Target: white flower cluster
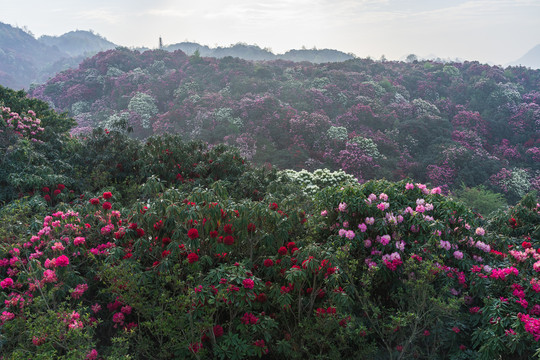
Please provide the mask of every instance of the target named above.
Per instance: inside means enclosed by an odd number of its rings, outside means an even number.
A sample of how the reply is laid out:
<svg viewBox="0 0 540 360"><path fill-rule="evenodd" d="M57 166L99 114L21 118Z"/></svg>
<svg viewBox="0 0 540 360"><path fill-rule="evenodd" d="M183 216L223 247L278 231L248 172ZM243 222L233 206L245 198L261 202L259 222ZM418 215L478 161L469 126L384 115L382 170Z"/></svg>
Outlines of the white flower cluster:
<svg viewBox="0 0 540 360"><path fill-rule="evenodd" d="M294 181L302 186L304 192L309 195L313 195L318 192L321 188L330 187L334 187L340 185L354 184L358 182L352 175L348 174L341 170L332 172L328 169L317 169L316 171L310 172L306 170L297 171L291 170L284 170L284 173Z"/></svg>

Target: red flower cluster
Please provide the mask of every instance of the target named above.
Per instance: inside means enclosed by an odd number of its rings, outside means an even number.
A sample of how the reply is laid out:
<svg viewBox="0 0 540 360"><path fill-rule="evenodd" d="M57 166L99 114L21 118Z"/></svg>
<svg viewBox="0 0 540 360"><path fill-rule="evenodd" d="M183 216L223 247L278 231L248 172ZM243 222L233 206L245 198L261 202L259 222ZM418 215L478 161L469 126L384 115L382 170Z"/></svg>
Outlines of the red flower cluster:
<svg viewBox="0 0 540 360"><path fill-rule="evenodd" d="M263 263L265 267L271 267L275 264L274 263L272 259L265 259Z"/></svg>
<svg viewBox="0 0 540 360"><path fill-rule="evenodd" d="M223 229L226 234L232 234L233 232L232 225L230 224L226 224Z"/></svg>
<svg viewBox="0 0 540 360"><path fill-rule="evenodd" d="M250 324L257 324L259 320L256 316L251 313L248 313L246 312L241 319L241 321L242 323L247 325Z"/></svg>
<svg viewBox="0 0 540 360"><path fill-rule="evenodd" d="M188 257L188 262L191 264L198 261L199 260L199 256L198 255L194 253L190 253L189 255L188 253L187 259Z"/></svg>
<svg viewBox="0 0 540 360"><path fill-rule="evenodd" d="M256 228L256 225L252 223L250 223L247 225L247 229L249 233L251 233L255 232Z"/></svg>
<svg viewBox="0 0 540 360"><path fill-rule="evenodd" d="M224 331L221 325L215 325L213 328L213 332L215 337L217 338L221 337L224 333Z"/></svg>
<svg viewBox="0 0 540 360"><path fill-rule="evenodd" d="M198 230L194 228L192 228L188 230L188 237L193 240L194 239L198 238L199 236Z"/></svg>
<svg viewBox="0 0 540 360"><path fill-rule="evenodd" d="M226 236L223 240L224 244L227 245L233 245L234 241L234 237L230 235Z"/></svg>

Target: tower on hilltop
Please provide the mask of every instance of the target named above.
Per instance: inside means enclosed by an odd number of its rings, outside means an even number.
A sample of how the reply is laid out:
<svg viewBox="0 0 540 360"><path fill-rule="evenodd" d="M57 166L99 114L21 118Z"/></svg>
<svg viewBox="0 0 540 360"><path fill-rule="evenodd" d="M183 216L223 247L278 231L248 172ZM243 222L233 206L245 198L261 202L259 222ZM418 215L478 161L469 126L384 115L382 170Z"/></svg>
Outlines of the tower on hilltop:
<svg viewBox="0 0 540 360"><path fill-rule="evenodd" d="M160 35L159 40L159 49L163 49L163 45L162 38Z"/></svg>

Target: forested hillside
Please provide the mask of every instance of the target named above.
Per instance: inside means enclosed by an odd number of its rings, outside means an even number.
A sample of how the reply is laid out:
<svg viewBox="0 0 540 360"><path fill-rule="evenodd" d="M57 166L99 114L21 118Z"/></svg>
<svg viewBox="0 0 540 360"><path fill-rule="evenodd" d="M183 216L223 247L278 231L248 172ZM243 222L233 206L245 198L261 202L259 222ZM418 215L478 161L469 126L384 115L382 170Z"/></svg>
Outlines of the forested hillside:
<svg viewBox="0 0 540 360"><path fill-rule="evenodd" d="M134 130L132 136L142 139L154 134L178 133L185 139L203 140L211 144L226 143L238 147L245 158L259 164L269 163L282 168L314 170L318 168L343 169L361 181L378 178L397 180L407 177L440 187L444 190L480 186L505 194L509 202L515 202L530 190L540 188L540 92L540 71L517 67L503 68L476 63L394 62L355 59L340 63L314 64L283 61L253 62L227 57L220 59L201 57L197 54L188 56L181 52L149 51L141 53L124 48L101 53L83 62L78 69L64 72L32 91L31 95L47 101L59 111L67 111L78 122L73 134L88 132L95 128Z"/></svg>
<svg viewBox="0 0 540 360"><path fill-rule="evenodd" d="M351 175L324 169L298 172L250 165L235 147L185 140L194 128L179 135L164 134L135 140L119 127L92 129L80 137L69 136L74 120L51 110L45 102L27 96L0 86L0 335L0 359L172 359L519 359L538 358L540 333L540 206L536 192L525 195L517 205L482 219L462 203L442 194L442 189L408 179L397 182L379 180L360 183ZM258 120L263 124L279 121L292 127L291 119L326 119L300 139L282 130L282 141L292 141L298 147L319 142L332 146L370 143L370 149L388 157L393 153L378 140L390 138L376 123L393 118L375 105L370 123L351 110L339 115L309 111L312 101L304 101L306 113L297 113L271 95L241 95L247 113L223 110L227 126L250 127ZM396 83L383 92L399 89L410 99L399 102L411 111L409 122L433 124L442 121L444 112L434 115L436 101L416 100ZM218 104L236 95L233 82L224 94L188 91L181 104ZM211 88L213 61L178 55L182 67L208 71L208 79L198 85ZM351 137L321 140L330 133L346 133L338 128L357 127L358 134L376 134L373 141L350 142ZM138 116L140 138L152 131L153 116L145 120L140 104L129 109ZM254 134L280 140L279 127L267 127ZM331 118L339 118L332 131L316 131ZM482 129L452 130L460 116L457 112L447 130L482 133ZM144 70L129 70L116 60L117 69L131 75ZM435 143L427 136L417 140L428 149ZM419 101L423 101L430 115L418 115ZM319 94L332 93L326 85L310 91ZM480 139L492 140L501 134L494 130ZM378 89L374 80L358 88ZM352 62L344 83L356 73ZM151 96L140 89L135 98L146 99ZM260 78L242 86L262 86ZM471 115L479 127L484 115ZM291 79L301 78L303 64ZM433 127L417 127L432 135ZM269 115L268 100L277 108ZM95 72L97 94L100 74ZM537 104L527 96L524 104ZM274 70L292 65L279 63ZM308 92L296 91L300 99ZM237 60L225 59L233 63L247 65ZM181 130L173 121L168 126Z"/></svg>

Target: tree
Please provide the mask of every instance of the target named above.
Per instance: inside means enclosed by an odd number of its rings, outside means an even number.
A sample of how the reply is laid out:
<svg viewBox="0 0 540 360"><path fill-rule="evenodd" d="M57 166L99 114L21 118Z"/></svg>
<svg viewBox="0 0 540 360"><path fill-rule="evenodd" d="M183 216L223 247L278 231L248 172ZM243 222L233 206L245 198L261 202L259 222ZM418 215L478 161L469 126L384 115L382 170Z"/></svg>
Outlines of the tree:
<svg viewBox="0 0 540 360"><path fill-rule="evenodd" d="M418 59L416 55L414 54L410 54L406 57L406 61L410 63L412 63L416 61L418 61Z"/></svg>

